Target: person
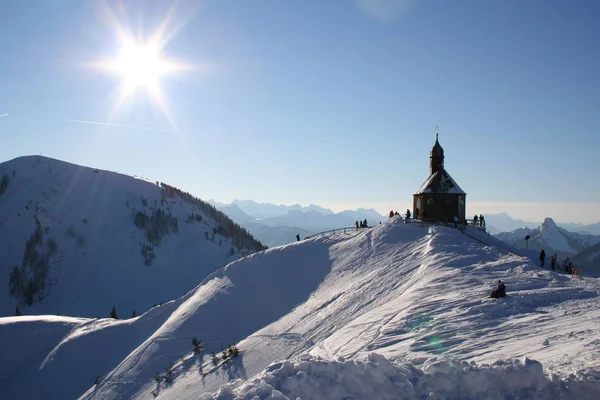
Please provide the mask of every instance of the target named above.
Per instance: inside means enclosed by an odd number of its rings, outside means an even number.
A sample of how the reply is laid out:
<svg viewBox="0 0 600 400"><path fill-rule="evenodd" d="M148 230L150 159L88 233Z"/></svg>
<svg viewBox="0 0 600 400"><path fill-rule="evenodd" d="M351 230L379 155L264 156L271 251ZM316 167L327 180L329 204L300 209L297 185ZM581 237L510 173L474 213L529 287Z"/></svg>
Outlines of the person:
<svg viewBox="0 0 600 400"><path fill-rule="evenodd" d="M411 217L411 213L409 209L407 209L406 212L406 219L410 219Z"/></svg>
<svg viewBox="0 0 600 400"><path fill-rule="evenodd" d="M300 236L298 233L296 236L297 241L300 241Z"/></svg>
<svg viewBox="0 0 600 400"><path fill-rule="evenodd" d="M454 227L457 228L458 218L457 216L454 216Z"/></svg>
<svg viewBox="0 0 600 400"><path fill-rule="evenodd" d="M557 261L557 257L556 252L553 256L552 254L551 261L551 269L554 270L556 266Z"/></svg>
<svg viewBox="0 0 600 400"><path fill-rule="evenodd" d="M500 281L499 279L497 289L493 290L490 296L492 298L504 298L506 295L505 290L505 286L501 279Z"/></svg>
<svg viewBox="0 0 600 400"><path fill-rule="evenodd" d="M545 251L542 249L540 253L539 259L540 259L541 264L542 268L544 266L545 256Z"/></svg>
<svg viewBox="0 0 600 400"><path fill-rule="evenodd" d="M393 218L394 214L393 210L391 210L389 214L389 218Z"/></svg>
<svg viewBox="0 0 600 400"><path fill-rule="evenodd" d="M355 224L357 231L359 228L359 222L357 221L356 220Z"/></svg>
<svg viewBox="0 0 600 400"><path fill-rule="evenodd" d="M399 212L397 210L394 215L397 216L399 216Z"/></svg>
<svg viewBox="0 0 600 400"><path fill-rule="evenodd" d="M481 213L479 217L480 224L483 228L485 225L484 217Z"/></svg>
<svg viewBox="0 0 600 400"><path fill-rule="evenodd" d="M368 226L367 219L366 219L362 222L364 223L364 227L367 228L368 228Z"/></svg>
<svg viewBox="0 0 600 400"><path fill-rule="evenodd" d="M475 215L473 219L474 223L473 221L473 226L477 226L478 224L478 217L475 213Z"/></svg>

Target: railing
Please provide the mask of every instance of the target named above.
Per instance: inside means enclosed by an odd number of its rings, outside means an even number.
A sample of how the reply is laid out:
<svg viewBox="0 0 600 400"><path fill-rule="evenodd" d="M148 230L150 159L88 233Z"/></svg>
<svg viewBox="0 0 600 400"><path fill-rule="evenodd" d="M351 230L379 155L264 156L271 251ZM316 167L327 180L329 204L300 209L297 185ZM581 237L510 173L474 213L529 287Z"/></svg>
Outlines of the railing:
<svg viewBox="0 0 600 400"><path fill-rule="evenodd" d="M328 234L344 233L344 234L351 231L358 231L364 229L372 228L372 226L364 227L358 227L358 228L355 226L351 227L346 227L334 229L317 233L310 235L305 237L305 239L308 239L320 236L324 236Z"/></svg>
<svg viewBox="0 0 600 400"><path fill-rule="evenodd" d="M403 218L404 223L425 223L440 224L444 224L448 226L454 226L454 221L452 220L444 221L444 220L428 218L408 218L410 219ZM473 227L479 230L486 231L485 226L485 219L481 225L479 220L476 221L472 219L466 219L461 222L456 222L457 228L468 226Z"/></svg>
<svg viewBox="0 0 600 400"><path fill-rule="evenodd" d="M346 227L334 229L329 230L313 234L305 237L304 239L308 239L321 236L322 237L328 234L345 233L354 231L358 231L366 227L359 227L353 226L351 227ZM442 223L449 226L454 226L454 221L443 221L438 219L424 218L406 218L402 216L396 216L406 223ZM462 222L457 222L457 227L470 226L485 232L485 219L482 225L480 224L480 220L467 219ZM366 228L371 228L374 226L368 226Z"/></svg>

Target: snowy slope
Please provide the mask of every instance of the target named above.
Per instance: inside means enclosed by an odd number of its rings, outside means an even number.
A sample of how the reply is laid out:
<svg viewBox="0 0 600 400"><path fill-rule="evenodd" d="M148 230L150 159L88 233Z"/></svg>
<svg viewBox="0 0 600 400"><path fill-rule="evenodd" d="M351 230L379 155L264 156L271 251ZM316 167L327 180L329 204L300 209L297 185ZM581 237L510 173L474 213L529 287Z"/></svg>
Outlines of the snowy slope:
<svg viewBox="0 0 600 400"><path fill-rule="evenodd" d="M600 324L600 283L596 278L576 279L536 267L530 257L537 253L518 250L484 233L468 228L465 234L451 227L402 223L398 218L378 226L342 235L317 238L263 251L235 261L206 278L198 287L181 298L129 321L77 320L57 317L17 317L0 319L0 341L21 344L0 348L0 357L21 360L22 377L7 363L0 364L0 385L4 397L40 398L36 393L44 393L44 398L153 398L152 392L161 399L234 398L327 398L504 398L596 398L600 393ZM240 356L212 364L210 354L237 341ZM500 300L486 298L498 279L506 281L508 297ZM201 338L206 351L199 357L192 353L191 338ZM60 381L69 362L80 367L66 383ZM33 352L27 343L37 344L43 335L44 346ZM97 385L92 384L97 375L102 376Z"/></svg>
<svg viewBox="0 0 600 400"><path fill-rule="evenodd" d="M546 218L540 227L536 229L521 228L511 232L507 232L496 235L496 237L519 248L527 248L539 251L543 248L548 255L555 253L561 257L568 257L578 253L586 248L594 245L600 242L600 236L586 235L570 232L565 229L558 227L554 221L550 218ZM527 244L524 238L527 234L531 236Z"/></svg>
<svg viewBox="0 0 600 400"><path fill-rule="evenodd" d="M192 289L208 275L225 264L256 249L240 249L229 239L213 231L220 226L212 217L175 194L166 191L155 183L122 174L79 166L40 156L19 158L0 164L0 178L5 177L9 182L0 198L0 295L0 315L15 315L16 305L24 314L54 314L96 317L106 316L114 305L120 317L129 317L135 309L139 314L156 304L173 299ZM191 212L200 217L186 223ZM136 218L140 218L140 225L136 227ZM150 241L149 233L157 233ZM18 271L18 279L11 275Z"/></svg>

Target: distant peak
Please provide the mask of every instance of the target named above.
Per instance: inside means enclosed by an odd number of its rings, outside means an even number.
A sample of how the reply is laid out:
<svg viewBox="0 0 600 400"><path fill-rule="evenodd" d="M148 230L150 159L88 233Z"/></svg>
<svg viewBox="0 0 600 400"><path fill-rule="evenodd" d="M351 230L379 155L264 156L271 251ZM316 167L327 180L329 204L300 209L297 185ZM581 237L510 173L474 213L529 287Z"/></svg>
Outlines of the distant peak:
<svg viewBox="0 0 600 400"><path fill-rule="evenodd" d="M556 230L559 228L558 227L551 217L546 217L543 222L542 225L542 231L552 230Z"/></svg>

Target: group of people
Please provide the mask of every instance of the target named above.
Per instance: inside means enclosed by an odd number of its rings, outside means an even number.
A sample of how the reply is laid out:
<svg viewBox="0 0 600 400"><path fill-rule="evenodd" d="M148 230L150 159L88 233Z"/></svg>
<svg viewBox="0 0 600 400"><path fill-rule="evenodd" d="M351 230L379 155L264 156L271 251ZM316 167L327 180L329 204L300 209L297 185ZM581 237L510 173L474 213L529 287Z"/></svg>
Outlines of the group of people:
<svg viewBox="0 0 600 400"><path fill-rule="evenodd" d="M483 215L481 214L478 216L476 213L473 218L473 225L474 227L477 226L485 227L485 220Z"/></svg>
<svg viewBox="0 0 600 400"><path fill-rule="evenodd" d="M355 225L357 229L362 228L367 228L369 227L367 221L367 219L362 220L364 221L357 221L356 220Z"/></svg>
<svg viewBox="0 0 600 400"><path fill-rule="evenodd" d="M574 276L581 276L581 271L577 267L577 265L573 263L571 259L568 257L562 260L562 265L555 252L555 254L551 256L551 269L554 270L558 268L562 268L565 272ZM543 248L540 253L540 258L541 266L544 266L545 257L545 253Z"/></svg>

